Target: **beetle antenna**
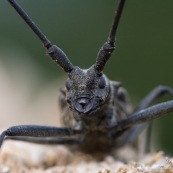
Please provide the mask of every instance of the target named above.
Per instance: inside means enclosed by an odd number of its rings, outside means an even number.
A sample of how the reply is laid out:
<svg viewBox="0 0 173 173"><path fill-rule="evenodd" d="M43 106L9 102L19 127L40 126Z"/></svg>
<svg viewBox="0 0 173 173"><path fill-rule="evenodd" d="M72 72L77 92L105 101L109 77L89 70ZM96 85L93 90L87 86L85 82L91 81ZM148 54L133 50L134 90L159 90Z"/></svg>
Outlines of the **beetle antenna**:
<svg viewBox="0 0 173 173"><path fill-rule="evenodd" d="M29 26L39 38L43 44L46 49L49 56L58 64L63 68L65 72L69 72L73 69L73 65L72 64L66 55L60 48L55 45L52 45L52 44L46 37L42 32L32 20L28 15L15 0L8 0L8 1L17 12Z"/></svg>
<svg viewBox="0 0 173 173"><path fill-rule="evenodd" d="M97 57L95 67L100 73L103 70L106 63L111 56L111 55L115 48L115 38L117 29L120 19L123 9L125 2L125 0L119 0L118 6L116 12L115 10L115 14L113 22L110 33L108 37L107 42L105 42L99 51Z"/></svg>

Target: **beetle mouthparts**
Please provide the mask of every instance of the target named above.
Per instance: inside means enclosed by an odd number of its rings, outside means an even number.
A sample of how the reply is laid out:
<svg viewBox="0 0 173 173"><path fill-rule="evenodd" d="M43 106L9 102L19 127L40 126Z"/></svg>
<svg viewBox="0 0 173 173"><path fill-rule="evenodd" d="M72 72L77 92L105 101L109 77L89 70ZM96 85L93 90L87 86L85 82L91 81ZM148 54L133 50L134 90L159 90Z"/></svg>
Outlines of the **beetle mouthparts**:
<svg viewBox="0 0 173 173"><path fill-rule="evenodd" d="M74 106L77 112L78 111L80 113L88 113L91 109L93 104L91 103L93 102L90 98L82 97L83 98L79 98L75 100L75 102Z"/></svg>

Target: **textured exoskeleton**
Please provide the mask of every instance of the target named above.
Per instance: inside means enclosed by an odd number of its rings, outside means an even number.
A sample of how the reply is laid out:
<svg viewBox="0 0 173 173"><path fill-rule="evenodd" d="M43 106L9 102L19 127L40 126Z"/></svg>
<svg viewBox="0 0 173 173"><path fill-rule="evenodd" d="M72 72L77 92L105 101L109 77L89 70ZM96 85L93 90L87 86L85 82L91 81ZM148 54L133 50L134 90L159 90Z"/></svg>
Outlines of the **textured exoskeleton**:
<svg viewBox="0 0 173 173"><path fill-rule="evenodd" d="M40 39L46 49L48 55L67 73L68 77L66 84L65 89L62 89L61 101L61 105L63 112L64 127L41 126L31 125L13 126L2 132L0 136L0 146L4 139L20 140L38 143L55 144L67 144L76 146L83 151L91 153L101 151L111 152L114 148L122 147L130 141L134 140L135 138L146 125L146 123L167 113L173 111L173 100L151 106L153 102L164 94L167 93L173 96L173 89L165 86L160 86L151 91L139 104L134 110L131 109L126 90L122 87L120 82L110 81L103 73L104 66L110 57L115 48L115 37L118 25L124 5L125 0L119 0L118 6L115 15L109 36L107 40L103 45L99 51L94 65L87 69L82 69L73 65L62 50L57 46L52 44L19 5L15 0L8 0L8 1Z"/></svg>

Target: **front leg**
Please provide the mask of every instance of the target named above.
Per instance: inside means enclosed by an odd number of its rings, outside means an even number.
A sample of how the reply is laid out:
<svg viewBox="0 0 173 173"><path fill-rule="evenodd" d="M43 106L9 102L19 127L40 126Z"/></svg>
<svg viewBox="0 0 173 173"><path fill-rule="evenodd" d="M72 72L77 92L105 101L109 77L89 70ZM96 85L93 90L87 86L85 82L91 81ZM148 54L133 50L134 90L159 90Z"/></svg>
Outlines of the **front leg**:
<svg viewBox="0 0 173 173"><path fill-rule="evenodd" d="M160 98L165 94L168 94L173 97L173 89L167 86L159 86L155 88L143 99L142 100L138 105L134 111L132 115L136 112L137 112L150 106L156 101ZM136 125L129 129L127 134L124 138L122 142L124 144L125 144L130 141L133 141L139 134L148 124L149 123L141 123L143 124Z"/></svg>
<svg viewBox="0 0 173 173"><path fill-rule="evenodd" d="M83 139L83 137L72 137L68 138L64 137L66 138L60 137L62 138L58 137L37 137L21 136L7 136L6 135L5 140L11 139L9 140L22 141L38 144L46 144L55 145L59 144L68 145L74 145L82 143Z"/></svg>
<svg viewBox="0 0 173 173"><path fill-rule="evenodd" d="M12 136L21 137L40 137L72 137L82 135L85 133L85 130L77 130L69 128L62 128L47 126L29 125L23 125L21 126L13 126L2 132L0 136L0 146L1 146L3 142L6 137L14 137Z"/></svg>
<svg viewBox="0 0 173 173"><path fill-rule="evenodd" d="M149 122L155 119L167 114L168 113L173 112L173 100L165 102L164 102L141 110L137 112L135 112L128 116L128 118L120 121L111 129L118 132L119 132L123 131L128 128L133 127L135 125L144 123ZM109 130L111 130L110 128Z"/></svg>

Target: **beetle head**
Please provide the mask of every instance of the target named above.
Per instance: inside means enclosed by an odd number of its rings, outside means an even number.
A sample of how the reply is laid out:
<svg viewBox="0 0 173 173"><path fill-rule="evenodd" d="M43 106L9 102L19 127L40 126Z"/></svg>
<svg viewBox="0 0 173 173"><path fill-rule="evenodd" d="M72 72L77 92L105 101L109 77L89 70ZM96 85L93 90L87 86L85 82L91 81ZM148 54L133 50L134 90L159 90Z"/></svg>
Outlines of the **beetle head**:
<svg viewBox="0 0 173 173"><path fill-rule="evenodd" d="M106 100L109 94L109 82L105 75L97 71L93 64L89 69L85 70L78 68L80 67L75 66L72 71L68 74L69 77L66 82L66 87L67 91L66 96L67 101L71 110L76 112L80 114L82 113L85 114L90 114L94 112L100 108Z"/></svg>

